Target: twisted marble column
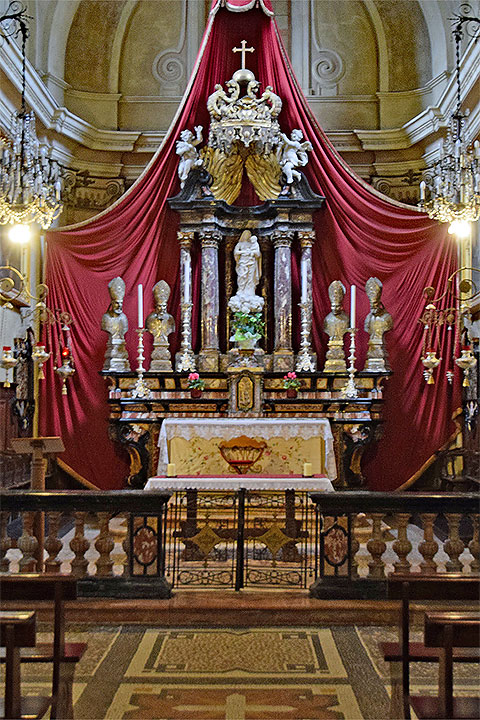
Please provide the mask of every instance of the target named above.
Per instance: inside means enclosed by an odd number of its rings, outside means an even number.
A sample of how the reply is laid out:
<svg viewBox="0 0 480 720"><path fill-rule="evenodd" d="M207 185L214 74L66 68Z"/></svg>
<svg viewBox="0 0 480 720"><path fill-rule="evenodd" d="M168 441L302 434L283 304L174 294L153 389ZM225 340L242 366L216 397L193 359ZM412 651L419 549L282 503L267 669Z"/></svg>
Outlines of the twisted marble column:
<svg viewBox="0 0 480 720"><path fill-rule="evenodd" d="M216 233L211 232L201 235L202 267L202 347L199 356L199 370L206 372L214 372L219 370L219 341L218 332L219 298L218 250L220 235Z"/></svg>
<svg viewBox="0 0 480 720"><path fill-rule="evenodd" d="M287 371L293 369L292 332L292 292L291 269L291 249L292 233L278 232L272 237L275 251L274 266L274 305L275 327L275 341L273 367L274 371Z"/></svg>

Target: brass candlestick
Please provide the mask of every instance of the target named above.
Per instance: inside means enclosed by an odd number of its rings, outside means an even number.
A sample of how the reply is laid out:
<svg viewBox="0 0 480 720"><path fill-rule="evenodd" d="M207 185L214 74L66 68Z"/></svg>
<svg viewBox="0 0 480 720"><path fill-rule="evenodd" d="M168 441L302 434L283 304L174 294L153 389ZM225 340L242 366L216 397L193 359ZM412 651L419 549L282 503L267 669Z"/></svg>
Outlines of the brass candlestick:
<svg viewBox="0 0 480 720"><path fill-rule="evenodd" d="M300 351L297 358L296 369L297 372L314 372L315 368L312 358L312 353L310 343L310 308L309 304L300 301L299 306L301 310L301 340Z"/></svg>
<svg viewBox="0 0 480 720"><path fill-rule="evenodd" d="M151 391L145 383L143 377L145 370L143 366L144 357L143 352L144 351L143 336L146 328L139 328L135 331L138 333L139 340L138 338L137 370L136 371L138 376L134 387L130 393L131 397L147 398L151 396Z"/></svg>
<svg viewBox="0 0 480 720"><path fill-rule="evenodd" d="M356 372L355 367L355 336L357 331L356 328L349 328L350 340L349 365L348 370L349 378L346 386L341 390L341 398L358 398L358 390L354 378Z"/></svg>
<svg viewBox="0 0 480 720"><path fill-rule="evenodd" d="M190 302L185 302L181 304L182 318L182 333L181 352L180 356L177 360L177 372L191 372L196 370L195 357L191 345L191 321L193 304Z"/></svg>

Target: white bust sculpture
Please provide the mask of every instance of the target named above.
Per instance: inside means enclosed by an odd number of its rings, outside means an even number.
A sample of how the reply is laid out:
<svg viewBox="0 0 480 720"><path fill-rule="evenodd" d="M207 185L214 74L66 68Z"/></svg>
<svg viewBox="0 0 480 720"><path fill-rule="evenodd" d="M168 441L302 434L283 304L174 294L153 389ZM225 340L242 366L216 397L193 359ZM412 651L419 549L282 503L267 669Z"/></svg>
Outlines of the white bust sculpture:
<svg viewBox="0 0 480 720"><path fill-rule="evenodd" d="M261 274L261 253L258 241L256 236L251 234L250 230L244 230L234 249L234 256L236 263L237 285L237 293L229 300L229 306L233 312L241 312L246 313L262 311L265 299L255 294L255 290L260 280Z"/></svg>

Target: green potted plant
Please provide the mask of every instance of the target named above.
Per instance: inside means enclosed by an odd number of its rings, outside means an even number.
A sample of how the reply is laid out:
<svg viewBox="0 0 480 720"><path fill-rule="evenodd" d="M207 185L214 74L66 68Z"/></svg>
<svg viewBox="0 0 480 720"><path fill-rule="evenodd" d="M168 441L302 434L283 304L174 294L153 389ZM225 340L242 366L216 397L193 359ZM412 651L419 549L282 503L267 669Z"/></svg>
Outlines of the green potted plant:
<svg viewBox="0 0 480 720"><path fill-rule="evenodd" d="M295 371L290 371L284 376L283 381L283 385L287 392L287 397L292 398L296 398L298 389L301 385L301 381L297 377Z"/></svg>
<svg viewBox="0 0 480 720"><path fill-rule="evenodd" d="M197 372L191 372L188 377L188 388L190 392L192 398L197 398L201 397L205 384L204 380L202 380Z"/></svg>
<svg viewBox="0 0 480 720"><path fill-rule="evenodd" d="M264 336L264 322L262 319L262 313L258 312L251 313L235 312L233 315L233 333L229 340L234 341L240 349L254 349L258 341Z"/></svg>

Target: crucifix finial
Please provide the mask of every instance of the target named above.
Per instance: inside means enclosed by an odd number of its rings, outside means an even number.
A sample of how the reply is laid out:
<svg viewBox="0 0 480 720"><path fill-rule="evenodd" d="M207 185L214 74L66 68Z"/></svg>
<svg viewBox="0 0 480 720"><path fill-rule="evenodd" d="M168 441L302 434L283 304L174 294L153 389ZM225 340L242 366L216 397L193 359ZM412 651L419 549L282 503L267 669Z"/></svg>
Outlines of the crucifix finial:
<svg viewBox="0 0 480 720"><path fill-rule="evenodd" d="M251 52L251 53L255 52L253 47L247 48L247 42L246 40L242 40L239 48L235 47L231 51L235 53L240 51L242 55L241 60L241 69L245 69L245 56L247 52Z"/></svg>

